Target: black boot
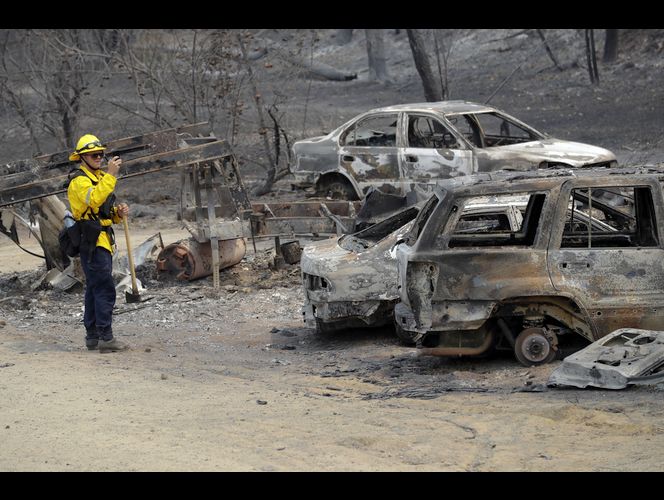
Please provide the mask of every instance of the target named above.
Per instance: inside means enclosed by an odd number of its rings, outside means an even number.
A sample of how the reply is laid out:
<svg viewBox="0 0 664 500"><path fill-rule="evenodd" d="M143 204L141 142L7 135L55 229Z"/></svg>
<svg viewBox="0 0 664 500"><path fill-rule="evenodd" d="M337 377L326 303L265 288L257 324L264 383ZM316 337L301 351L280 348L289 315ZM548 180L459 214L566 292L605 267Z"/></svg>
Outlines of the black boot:
<svg viewBox="0 0 664 500"><path fill-rule="evenodd" d="M91 328L93 329L86 330L85 343L88 350L97 350L99 341L99 336L97 333L95 328Z"/></svg>

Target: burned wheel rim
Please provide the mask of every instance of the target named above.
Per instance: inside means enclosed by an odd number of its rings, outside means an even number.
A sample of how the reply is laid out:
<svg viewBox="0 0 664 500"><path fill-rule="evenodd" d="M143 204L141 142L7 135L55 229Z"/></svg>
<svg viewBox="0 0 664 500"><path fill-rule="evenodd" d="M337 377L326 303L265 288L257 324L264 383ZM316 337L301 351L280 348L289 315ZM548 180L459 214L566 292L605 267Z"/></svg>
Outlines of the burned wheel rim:
<svg viewBox="0 0 664 500"><path fill-rule="evenodd" d="M357 196L351 185L346 182L335 180L334 181L322 182L317 191L317 195L326 197L337 200L356 200Z"/></svg>
<svg viewBox="0 0 664 500"><path fill-rule="evenodd" d="M515 344L515 354L520 363L526 366L534 366L549 363L555 358L556 352L554 345L555 340L552 333L547 332L542 328L529 328L522 331L517 338Z"/></svg>

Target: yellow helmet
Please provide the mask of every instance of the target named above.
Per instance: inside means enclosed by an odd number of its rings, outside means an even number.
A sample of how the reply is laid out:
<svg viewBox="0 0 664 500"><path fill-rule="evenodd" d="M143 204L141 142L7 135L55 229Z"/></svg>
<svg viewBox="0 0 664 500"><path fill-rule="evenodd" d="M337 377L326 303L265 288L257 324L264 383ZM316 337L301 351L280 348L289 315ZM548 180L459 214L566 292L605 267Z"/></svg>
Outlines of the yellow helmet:
<svg viewBox="0 0 664 500"><path fill-rule="evenodd" d="M86 134L81 137L78 141L75 151L70 154L69 159L71 161L76 161L80 159L80 154L88 153L98 151L104 151L106 148L106 146L100 142L96 136L90 134Z"/></svg>

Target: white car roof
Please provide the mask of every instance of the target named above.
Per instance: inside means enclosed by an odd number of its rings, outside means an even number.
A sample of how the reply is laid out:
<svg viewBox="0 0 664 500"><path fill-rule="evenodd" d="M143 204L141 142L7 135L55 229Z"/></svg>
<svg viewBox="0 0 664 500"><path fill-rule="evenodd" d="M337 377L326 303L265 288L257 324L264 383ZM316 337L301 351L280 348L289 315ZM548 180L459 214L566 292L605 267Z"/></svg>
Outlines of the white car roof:
<svg viewBox="0 0 664 500"><path fill-rule="evenodd" d="M373 109L369 112L409 111L432 111L448 115L466 113L491 112L498 111L497 109L486 105L460 100L452 100L450 101L427 102L421 103L402 104Z"/></svg>

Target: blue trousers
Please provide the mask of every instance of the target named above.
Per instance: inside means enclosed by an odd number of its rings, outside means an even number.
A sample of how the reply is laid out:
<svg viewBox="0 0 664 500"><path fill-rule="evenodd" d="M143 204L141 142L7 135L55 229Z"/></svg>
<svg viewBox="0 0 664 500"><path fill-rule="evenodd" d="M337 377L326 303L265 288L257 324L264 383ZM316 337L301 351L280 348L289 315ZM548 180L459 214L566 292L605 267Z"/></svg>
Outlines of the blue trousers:
<svg viewBox="0 0 664 500"><path fill-rule="evenodd" d="M88 262L88 251L81 251L81 262L86 279L84 323L86 330L86 340L93 339L100 339L106 341L113 339L112 326L112 314L116 299L115 285L112 276L112 255L107 249L97 246L93 252L92 259Z"/></svg>

